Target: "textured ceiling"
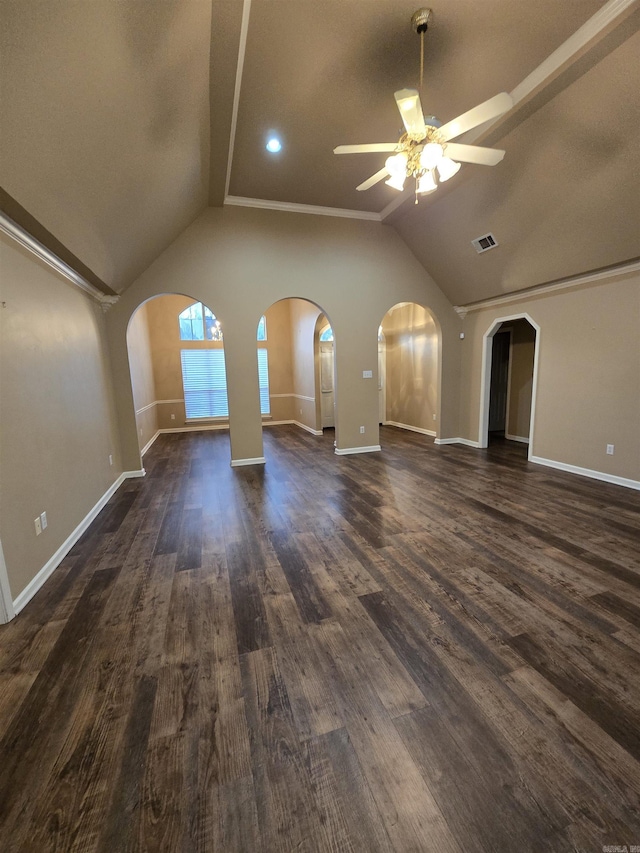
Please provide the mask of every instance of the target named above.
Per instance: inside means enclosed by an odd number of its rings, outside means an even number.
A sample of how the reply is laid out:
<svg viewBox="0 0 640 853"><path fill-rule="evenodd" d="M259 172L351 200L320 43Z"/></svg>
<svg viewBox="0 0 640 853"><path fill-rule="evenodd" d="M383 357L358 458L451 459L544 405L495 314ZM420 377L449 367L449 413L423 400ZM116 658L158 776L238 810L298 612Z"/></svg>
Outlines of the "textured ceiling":
<svg viewBox="0 0 640 853"><path fill-rule="evenodd" d="M419 3L402 0L105 0L0 0L0 58L2 77L2 126L0 132L0 187L21 207L108 287L122 291L208 204L221 205L227 196L291 205L314 205L384 215L398 194L383 184L361 194L354 187L382 166L386 155L334 156L336 144L396 140L400 122L392 92L418 84L420 42L408 23ZM640 99L639 1L629 11L492 129L483 143L505 148L505 160L494 168L466 165L449 183L415 207L410 198L387 218L454 303L461 304L620 262L640 255L638 110ZM601 0L540 0L536 4L503 0L448 0L440 5L434 0L434 19L426 36L423 106L445 122L500 91L512 91L603 6ZM469 241L492 229L500 246L477 256ZM280 133L285 147L276 157L267 154L263 145L269 131ZM627 0L611 0L607 7L624 5Z"/></svg>

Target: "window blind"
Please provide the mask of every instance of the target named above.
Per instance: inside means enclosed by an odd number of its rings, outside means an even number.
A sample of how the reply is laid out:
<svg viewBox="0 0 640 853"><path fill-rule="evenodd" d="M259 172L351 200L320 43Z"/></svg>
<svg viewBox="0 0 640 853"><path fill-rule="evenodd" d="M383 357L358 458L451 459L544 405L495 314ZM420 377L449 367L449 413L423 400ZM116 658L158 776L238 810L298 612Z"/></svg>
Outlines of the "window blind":
<svg viewBox="0 0 640 853"><path fill-rule="evenodd" d="M186 414L187 418L228 417L228 402L224 350L219 348L214 350L182 350L181 355Z"/></svg>
<svg viewBox="0 0 640 853"><path fill-rule="evenodd" d="M269 387L268 366L268 353L266 348L258 348L257 352L258 356L258 371L260 399L261 414L270 414L270 409Z"/></svg>

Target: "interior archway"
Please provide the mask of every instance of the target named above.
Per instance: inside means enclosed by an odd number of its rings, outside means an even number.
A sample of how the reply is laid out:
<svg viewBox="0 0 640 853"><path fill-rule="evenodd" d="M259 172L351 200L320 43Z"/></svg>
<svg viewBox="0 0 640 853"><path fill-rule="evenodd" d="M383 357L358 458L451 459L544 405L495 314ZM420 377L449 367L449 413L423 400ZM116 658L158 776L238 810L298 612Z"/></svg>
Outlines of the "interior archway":
<svg viewBox="0 0 640 853"><path fill-rule="evenodd" d="M378 332L378 375L380 423L436 437L440 403L440 358L441 338L439 326L431 312L423 306L416 303L403 302L393 306L382 319Z"/></svg>
<svg viewBox="0 0 640 853"><path fill-rule="evenodd" d="M192 297L181 294L161 294L142 303L131 316L127 329L127 343L138 440L141 456L149 448L159 433L220 429L229 429L229 420L224 341L221 322L210 308Z"/></svg>
<svg viewBox="0 0 640 853"><path fill-rule="evenodd" d="M264 349L268 366L268 383L269 411L267 415L263 412L263 426L292 424L314 435L321 435L323 430L323 370L320 337L320 332L331 325L327 315L320 306L308 300L295 297L288 297L272 304L265 312L266 339L257 346Z"/></svg>

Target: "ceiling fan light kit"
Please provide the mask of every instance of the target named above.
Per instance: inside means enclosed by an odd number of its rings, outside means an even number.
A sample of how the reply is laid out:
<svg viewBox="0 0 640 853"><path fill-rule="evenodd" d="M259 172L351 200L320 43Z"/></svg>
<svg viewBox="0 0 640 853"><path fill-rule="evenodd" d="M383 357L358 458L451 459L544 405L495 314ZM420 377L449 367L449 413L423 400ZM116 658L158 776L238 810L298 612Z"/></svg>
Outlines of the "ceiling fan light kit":
<svg viewBox="0 0 640 853"><path fill-rule="evenodd" d="M458 172L462 162L493 166L502 160L505 151L449 142L464 133L507 112L513 105L511 96L503 92L443 125L433 115L425 118L418 90L404 89L395 92L395 99L406 131L396 143L373 143L361 145L343 145L333 149L336 154L376 152L390 152L384 167L357 187L357 191L364 191L386 178L385 184L402 192L407 179L415 180L415 204L420 195L434 192L440 183L448 180ZM411 19L412 29L421 36L420 85L422 89L424 58L424 37L433 14L430 9L422 8L415 12Z"/></svg>

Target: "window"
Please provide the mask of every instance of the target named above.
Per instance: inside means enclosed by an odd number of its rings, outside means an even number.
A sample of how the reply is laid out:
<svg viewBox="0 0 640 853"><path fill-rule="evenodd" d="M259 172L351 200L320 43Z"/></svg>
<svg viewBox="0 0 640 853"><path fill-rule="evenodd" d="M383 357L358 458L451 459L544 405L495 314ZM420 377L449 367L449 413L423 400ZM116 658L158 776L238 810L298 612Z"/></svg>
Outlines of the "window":
<svg viewBox="0 0 640 853"><path fill-rule="evenodd" d="M263 348L258 348L257 352L258 360L258 371L261 414L270 414L270 409L269 385L268 366L268 356L267 349Z"/></svg>
<svg viewBox="0 0 640 853"><path fill-rule="evenodd" d="M325 327L320 334L319 339L322 342L332 341L334 340L332 327L330 326Z"/></svg>
<svg viewBox="0 0 640 853"><path fill-rule="evenodd" d="M181 359L186 417L190 420L204 418L225 418L229 416L224 347L220 344L223 340L220 324L213 313L201 303L194 303L179 314L180 340L201 342L197 348L181 350ZM259 347L257 351L260 404L261 415L270 414L268 359L267 349ZM258 324L257 341L266 341L266 321L264 315ZM207 344L208 342L219 342L219 346Z"/></svg>
<svg viewBox="0 0 640 853"><path fill-rule="evenodd" d="M187 341L197 341L208 340L219 341L223 340L222 330L219 322L211 311L200 302L196 302L186 308L179 316L180 339Z"/></svg>
<svg viewBox="0 0 640 853"><path fill-rule="evenodd" d="M186 418L228 417L228 403L224 349L191 349L181 351L181 355L186 414Z"/></svg>

